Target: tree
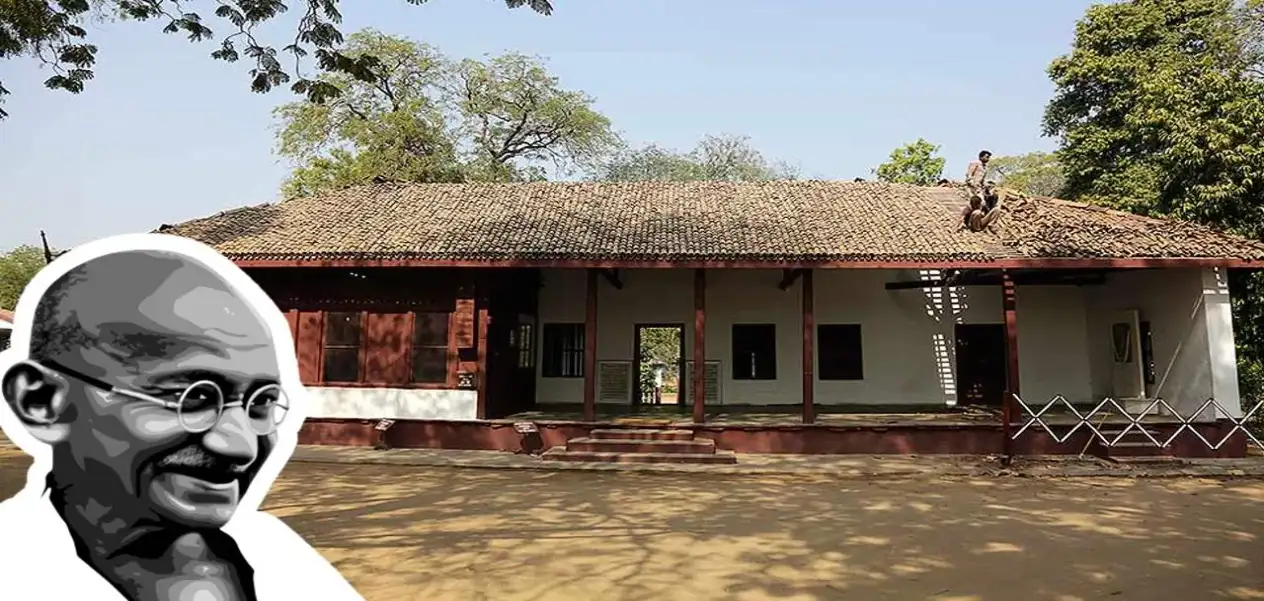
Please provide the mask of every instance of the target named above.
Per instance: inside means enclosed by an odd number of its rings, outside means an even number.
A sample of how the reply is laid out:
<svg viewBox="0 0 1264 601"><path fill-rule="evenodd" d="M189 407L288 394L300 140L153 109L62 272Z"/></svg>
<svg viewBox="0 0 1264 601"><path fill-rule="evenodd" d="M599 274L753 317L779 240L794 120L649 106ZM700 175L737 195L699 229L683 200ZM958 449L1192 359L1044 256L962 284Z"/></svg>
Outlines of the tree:
<svg viewBox="0 0 1264 601"><path fill-rule="evenodd" d="M945 159L936 155L940 147L920 138L914 142L896 149L890 155L888 161L873 170L879 180L885 182L911 184L927 186L933 185L941 178L945 163Z"/></svg>
<svg viewBox="0 0 1264 601"><path fill-rule="evenodd" d="M1232 228L1252 236L1259 236L1258 191L1264 188L1264 145L1259 145L1258 134L1264 124L1264 84L1248 75L1247 38L1236 17L1232 0L1136 0L1124 3L1093 6L1078 26L1073 52L1054 61L1049 70L1057 91L1045 112L1045 133L1062 138L1059 157L1065 169L1068 194L1144 214L1166 214Z"/></svg>
<svg viewBox="0 0 1264 601"><path fill-rule="evenodd" d="M989 163L989 170L1001 175L1001 186L1032 196L1060 197L1065 182L1061 166L1053 153L1034 152L1028 154L993 158Z"/></svg>
<svg viewBox="0 0 1264 601"><path fill-rule="evenodd" d="M24 288L45 265L44 255L41 248L24 244L13 249L6 254L0 256L0 308L11 310L15 308Z"/></svg>
<svg viewBox="0 0 1264 601"><path fill-rule="evenodd" d="M590 179L600 181L760 181L798 178L797 170L782 161L770 161L754 148L749 137L727 134L705 136L691 151L684 153L668 150L653 144L634 149L624 149L592 173Z"/></svg>
<svg viewBox="0 0 1264 601"><path fill-rule="evenodd" d="M176 0L10 0L0 3L0 59L35 57L55 72L44 84L49 88L79 93L93 76L98 48L88 41L89 22L119 20L162 22L163 33L186 35L190 41L199 42L218 38L208 25L208 11L227 25L229 33L218 40L218 47L209 54L214 59L234 62L244 56L255 63L251 71L251 90L263 93L294 79L286 70L276 48L260 42L255 29L286 12L289 7L280 0L221 0L195 11L196 2ZM319 71L344 74L371 83L377 60L370 55L350 56L341 51L343 37L337 26L342 20L337 0L306 0L294 39L279 51L293 58L295 79L290 89L320 103L339 92L321 81L301 75L297 65L311 54ZM539 14L549 15L552 11L550 0L504 0L510 10L528 5ZM0 99L9 93L0 82ZM411 4L422 5L428 0L406 0ZM0 119L8 115L0 109Z"/></svg>
<svg viewBox="0 0 1264 601"><path fill-rule="evenodd" d="M546 165L569 172L598 163L619 146L609 120L593 108L593 99L582 92L563 89L539 59L511 53L484 61L471 60L453 61L429 45L365 29L349 36L346 52L349 57L377 56L370 82L342 73L324 73L318 79L341 92L323 104L300 101L279 106L275 113L279 123L278 152L299 165L284 189L291 197L363 182L376 177L413 182L510 181L542 179Z"/></svg>
<svg viewBox="0 0 1264 601"><path fill-rule="evenodd" d="M664 388L665 392L676 392L678 388L677 384L680 356L680 345L681 329L674 327L648 327L640 330L640 343L638 372L643 390L651 389L655 381L653 363L661 363L666 366Z"/></svg>
<svg viewBox="0 0 1264 601"><path fill-rule="evenodd" d="M1264 78L1260 78L1260 3L1256 0L1243 7L1230 0L1134 0L1093 6L1078 24L1072 52L1055 60L1048 69L1056 91L1044 114L1044 133L1060 137L1059 159L1065 172L1067 197L1095 202L1142 214L1179 217L1258 239L1264 237L1264 138ZM1243 394L1259 395L1264 355L1264 281L1259 274L1231 273Z"/></svg>

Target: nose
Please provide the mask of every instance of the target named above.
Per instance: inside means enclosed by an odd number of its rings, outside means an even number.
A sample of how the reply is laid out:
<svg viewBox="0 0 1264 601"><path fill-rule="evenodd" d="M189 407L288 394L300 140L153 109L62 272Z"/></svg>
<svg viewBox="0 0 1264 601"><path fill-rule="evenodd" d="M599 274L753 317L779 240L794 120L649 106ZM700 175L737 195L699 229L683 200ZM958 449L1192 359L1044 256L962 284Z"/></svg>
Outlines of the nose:
<svg viewBox="0 0 1264 601"><path fill-rule="evenodd" d="M247 414L243 407L227 407L214 426L204 434L203 443L207 450L242 464L250 464L256 459L258 452L258 438L249 425Z"/></svg>

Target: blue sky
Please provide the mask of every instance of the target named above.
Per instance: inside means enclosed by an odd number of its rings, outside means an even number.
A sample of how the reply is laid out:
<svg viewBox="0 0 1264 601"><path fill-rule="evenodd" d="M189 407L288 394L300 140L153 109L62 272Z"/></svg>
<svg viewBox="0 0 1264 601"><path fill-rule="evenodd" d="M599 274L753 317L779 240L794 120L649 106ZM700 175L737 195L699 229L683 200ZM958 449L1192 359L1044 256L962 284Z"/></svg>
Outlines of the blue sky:
<svg viewBox="0 0 1264 601"><path fill-rule="evenodd" d="M819 0L554 0L556 12L547 18L525 9L509 11L500 0L432 0L419 7L400 0L342 1L345 33L366 26L428 42L455 58L513 51L544 56L565 87L588 91L628 141L686 149L707 133L747 134L767 156L797 165L805 177L836 179L866 177L896 147L922 136L941 146L948 176L959 177L980 147L1001 155L1053 149L1054 141L1040 136L1040 116L1053 90L1044 71L1051 60L1069 49L1076 21L1091 2L1080 0L1029 2L978 0L967 4L920 0L877 2ZM97 77L80 96L44 90L41 82L51 74L29 59L4 61L0 79L13 93L4 105L12 117L0 123L0 250L38 241L38 230L45 229L55 247L70 246L108 235L142 231L244 205L273 201L289 166L273 154L272 107L293 99L285 89L261 96L248 91L248 66L210 60L213 43L193 44L180 37L161 34L157 23L118 23L93 28L92 41L100 47ZM265 30L268 41L282 46L292 17ZM211 5L195 3L209 17Z"/></svg>

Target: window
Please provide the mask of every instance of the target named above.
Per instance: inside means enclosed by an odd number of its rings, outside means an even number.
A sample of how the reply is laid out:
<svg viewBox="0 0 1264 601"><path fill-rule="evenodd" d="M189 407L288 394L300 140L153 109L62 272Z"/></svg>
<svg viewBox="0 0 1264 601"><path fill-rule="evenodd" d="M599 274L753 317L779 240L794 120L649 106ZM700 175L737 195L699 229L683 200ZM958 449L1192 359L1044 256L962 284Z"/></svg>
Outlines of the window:
<svg viewBox="0 0 1264 601"><path fill-rule="evenodd" d="M776 337L775 324L734 324L732 328L732 367L734 380L776 380Z"/></svg>
<svg viewBox="0 0 1264 601"><path fill-rule="evenodd" d="M324 349L323 382L357 382L360 378L361 318L360 312L330 312L325 315L325 321L323 343Z"/></svg>
<svg viewBox="0 0 1264 601"><path fill-rule="evenodd" d="M411 381L415 383L446 383L448 375L448 339L449 313L415 313L412 341L412 368Z"/></svg>
<svg viewBox="0 0 1264 601"><path fill-rule="evenodd" d="M518 349L518 368L534 368L535 363L534 346L534 332L533 323L519 323L516 334Z"/></svg>
<svg viewBox="0 0 1264 601"><path fill-rule="evenodd" d="M585 324L544 324L542 331L543 339L542 377L557 378L584 378Z"/></svg>
<svg viewBox="0 0 1264 601"><path fill-rule="evenodd" d="M0 332L0 351L8 349L10 345L11 330L7 329L2 329Z"/></svg>
<svg viewBox="0 0 1264 601"><path fill-rule="evenodd" d="M823 381L828 380L863 380L863 356L861 338L861 326L854 324L822 324L817 327L817 346L819 379Z"/></svg>

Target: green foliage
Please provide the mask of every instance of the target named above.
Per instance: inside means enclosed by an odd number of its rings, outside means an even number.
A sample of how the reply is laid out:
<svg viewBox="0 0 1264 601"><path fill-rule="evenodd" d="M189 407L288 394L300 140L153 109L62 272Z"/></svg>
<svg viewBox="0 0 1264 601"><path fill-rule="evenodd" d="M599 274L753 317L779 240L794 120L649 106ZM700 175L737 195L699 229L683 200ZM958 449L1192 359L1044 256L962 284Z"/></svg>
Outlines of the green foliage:
<svg viewBox="0 0 1264 601"><path fill-rule="evenodd" d="M1055 60L1048 70L1057 90L1043 117L1046 134L1062 138L1058 157L1065 173L1067 197L1104 204L1142 214L1165 215L1199 222L1258 239L1264 237L1264 101L1264 81L1261 77L1264 5L1255 0L1244 5L1228 0L1136 0L1092 6L1077 26L1073 51ZM1264 274L1235 272L1231 277L1243 396L1260 395L1264 337Z"/></svg>
<svg viewBox="0 0 1264 601"><path fill-rule="evenodd" d="M371 83L344 73L325 73L318 78L341 92L338 96L320 104L300 101L279 106L274 113L279 122L278 153L299 164L283 192L291 197L368 181L376 177L411 182L515 181L542 179L545 164L565 172L590 167L614 151L619 142L608 119L593 108L593 99L580 92L563 89L538 59L512 53L486 60L453 61L429 45L365 29L348 37L346 52L350 57L375 56Z"/></svg>
<svg viewBox="0 0 1264 601"><path fill-rule="evenodd" d="M1249 75L1245 33L1238 25L1231 0L1147 0L1093 6L1078 26L1073 52L1054 61L1049 71L1057 90L1045 113L1045 133L1062 137L1059 157L1066 172L1067 194L1144 214L1165 214L1228 227L1249 235L1259 236L1259 199L1264 187L1264 146L1257 133L1264 130L1264 84Z"/></svg>
<svg viewBox="0 0 1264 601"><path fill-rule="evenodd" d="M589 176L596 181L761 181L798 178L797 170L782 162L771 162L752 146L748 137L725 134L705 136L690 152L682 153L662 148L652 144L636 149L624 149L599 167Z"/></svg>
<svg viewBox="0 0 1264 601"><path fill-rule="evenodd" d="M289 10L281 0L220 0L197 9L196 2L176 0L6 0L0 3L0 60L22 56L37 58L55 71L44 85L78 94L93 76L98 47L87 42L89 21L158 21L164 33L185 35L193 43L216 39L205 15L211 14L225 25L229 33L218 39L218 47L209 54L213 59L234 62L244 56L254 64L250 72L252 91L263 93L293 80L281 63L292 58L295 66L292 91L320 103L340 92L319 78L309 79L298 73L297 65L310 55L321 72L340 73L367 82L374 82L378 59L370 55L349 56L340 49L344 39L337 26L343 20L336 0L308 0L300 4L303 11L292 42L279 49L262 43L256 35L256 29ZM539 14L552 14L550 0L504 0L510 9L528 5ZM0 84L0 99L10 93ZM422 5L428 0L407 0L411 4ZM0 109L0 119L8 115Z"/></svg>
<svg viewBox="0 0 1264 601"><path fill-rule="evenodd" d="M889 160L876 168L874 172L879 180L884 182L923 185L933 185L941 179L945 164L945 158L936 156L940 147L920 138L914 142L896 149L889 155Z"/></svg>
<svg viewBox="0 0 1264 601"><path fill-rule="evenodd" d="M45 265L45 261L42 249L34 246L24 245L13 249L6 254L0 256L0 308L11 310L15 308L23 290L30 281Z"/></svg>
<svg viewBox="0 0 1264 601"><path fill-rule="evenodd" d="M664 392L675 392L678 388L677 383L680 357L681 331L673 327L655 327L640 329L640 362L638 366L638 374L641 384L642 390L651 390L654 382L652 362L666 363L667 369L664 375Z"/></svg>
<svg viewBox="0 0 1264 601"><path fill-rule="evenodd" d="M1034 152L1027 154L992 158L988 165L989 170L1003 176L998 180L1004 187L1032 196L1060 197L1065 180L1061 166L1053 153Z"/></svg>

